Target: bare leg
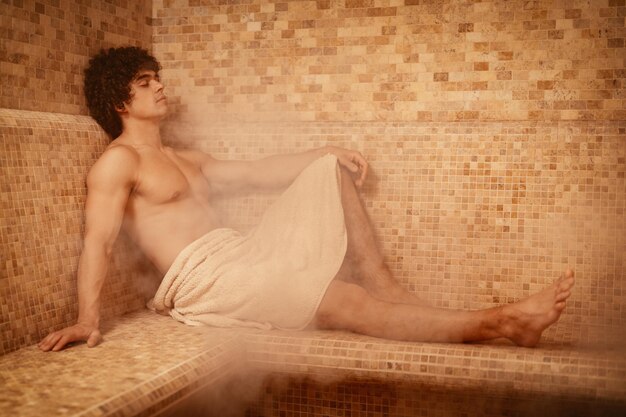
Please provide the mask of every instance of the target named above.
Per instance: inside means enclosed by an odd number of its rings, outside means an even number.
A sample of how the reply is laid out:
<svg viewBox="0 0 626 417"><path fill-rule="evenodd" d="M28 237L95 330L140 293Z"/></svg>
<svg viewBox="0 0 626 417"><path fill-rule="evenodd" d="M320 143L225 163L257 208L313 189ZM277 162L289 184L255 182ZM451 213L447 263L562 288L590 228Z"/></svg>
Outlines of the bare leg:
<svg viewBox="0 0 626 417"><path fill-rule="evenodd" d="M516 303L478 311L456 311L416 305L396 304L378 300L370 296L367 291L357 285L335 280L328 289L315 317L314 324L318 329L341 329L377 337L397 340L431 342L460 342L485 340L504 337L521 346L536 346L543 331L550 325L557 321L565 307L565 302L574 283L573 271L568 269L554 284L528 298Z"/></svg>
<svg viewBox="0 0 626 417"><path fill-rule="evenodd" d="M401 286L394 278L377 246L371 224L366 211L360 199L354 183L348 170L341 167L341 178L342 202L348 238L348 246L345 263L348 263L351 274L347 273L337 279L358 284L367 290L373 297L383 301L421 305L429 305L426 301L418 297Z"/></svg>

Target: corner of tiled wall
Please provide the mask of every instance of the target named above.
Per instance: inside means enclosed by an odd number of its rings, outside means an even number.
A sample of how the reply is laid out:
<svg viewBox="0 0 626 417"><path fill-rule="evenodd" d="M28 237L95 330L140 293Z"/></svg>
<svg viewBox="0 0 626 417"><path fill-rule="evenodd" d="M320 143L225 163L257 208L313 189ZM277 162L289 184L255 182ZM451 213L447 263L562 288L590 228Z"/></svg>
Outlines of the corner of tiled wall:
<svg viewBox="0 0 626 417"><path fill-rule="evenodd" d="M151 0L116 3L96 1L85 4L68 0L32 1L16 0L0 4L1 27L0 40L0 193L2 204L0 224L2 263L0 267L0 297L2 301L0 313L0 355L37 342L49 332L74 323L77 315L76 274L78 258L82 245L83 209L86 195L85 178L88 169L103 150L108 138L87 113L83 91L83 71L91 55L100 49L125 44L151 48ZM102 317L106 319L142 307L147 295L154 292L157 277L153 268L128 239L122 236L117 243L102 296Z"/></svg>

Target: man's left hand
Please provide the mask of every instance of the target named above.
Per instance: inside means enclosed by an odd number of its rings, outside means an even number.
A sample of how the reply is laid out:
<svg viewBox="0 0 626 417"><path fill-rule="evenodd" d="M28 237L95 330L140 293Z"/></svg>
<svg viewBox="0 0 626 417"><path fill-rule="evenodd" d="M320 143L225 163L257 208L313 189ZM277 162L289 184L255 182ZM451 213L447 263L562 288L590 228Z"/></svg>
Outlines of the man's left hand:
<svg viewBox="0 0 626 417"><path fill-rule="evenodd" d="M360 170L360 175L355 181L355 185L359 188L364 184L368 171L368 164L367 162L360 152L337 147L333 146L329 146L328 149L330 153L336 155L338 162L345 167L351 172L358 175Z"/></svg>

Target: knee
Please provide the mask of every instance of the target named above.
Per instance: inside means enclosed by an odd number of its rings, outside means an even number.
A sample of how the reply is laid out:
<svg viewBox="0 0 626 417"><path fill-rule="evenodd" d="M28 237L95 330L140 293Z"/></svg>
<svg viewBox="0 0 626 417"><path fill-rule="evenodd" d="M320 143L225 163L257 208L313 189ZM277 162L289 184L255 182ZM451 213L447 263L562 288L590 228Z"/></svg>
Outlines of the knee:
<svg viewBox="0 0 626 417"><path fill-rule="evenodd" d="M359 320L361 320L372 298L364 288L358 285L339 281L333 281L330 286L315 316L315 324L318 329L336 329L353 330L359 328Z"/></svg>
<svg viewBox="0 0 626 417"><path fill-rule="evenodd" d="M386 277L391 275L391 271L385 262L383 256L379 253L366 253L355 251L348 251L347 256L356 274L367 276L365 277Z"/></svg>
<svg viewBox="0 0 626 417"><path fill-rule="evenodd" d="M379 275L386 275L390 274L390 270L384 259L383 254L377 254L380 256L368 256L363 259L360 265L364 273Z"/></svg>

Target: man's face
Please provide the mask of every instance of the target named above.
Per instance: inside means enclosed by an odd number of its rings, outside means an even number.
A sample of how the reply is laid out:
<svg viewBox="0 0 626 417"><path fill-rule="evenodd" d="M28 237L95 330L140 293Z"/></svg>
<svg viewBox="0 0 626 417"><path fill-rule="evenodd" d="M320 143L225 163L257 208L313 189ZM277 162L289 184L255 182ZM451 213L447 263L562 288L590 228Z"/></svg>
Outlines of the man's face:
<svg viewBox="0 0 626 417"><path fill-rule="evenodd" d="M167 99L163 91L165 87L161 84L159 75L151 70L141 70L131 83L131 98L129 102L124 103L125 107L121 113L126 113L131 117L142 119L163 118L167 113Z"/></svg>

